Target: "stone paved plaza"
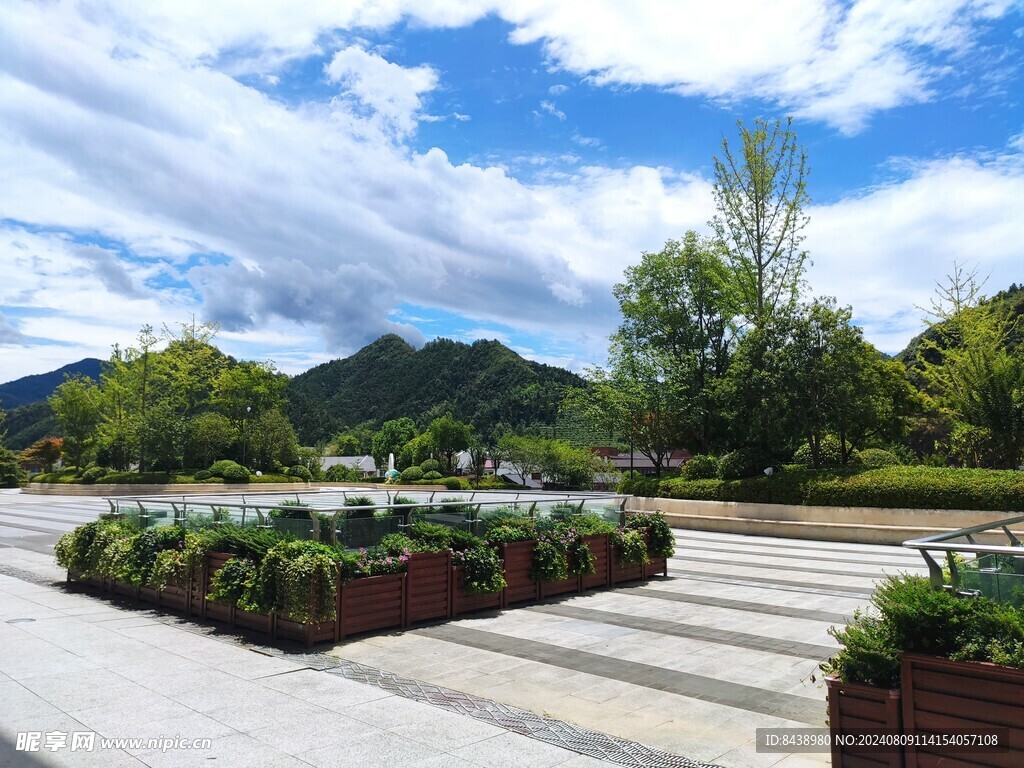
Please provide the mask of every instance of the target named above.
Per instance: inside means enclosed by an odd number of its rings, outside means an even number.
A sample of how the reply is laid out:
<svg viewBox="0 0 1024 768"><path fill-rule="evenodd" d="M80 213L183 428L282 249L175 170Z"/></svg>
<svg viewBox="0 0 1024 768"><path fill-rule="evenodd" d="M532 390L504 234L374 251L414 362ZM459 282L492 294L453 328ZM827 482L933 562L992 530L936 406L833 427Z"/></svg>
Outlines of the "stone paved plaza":
<svg viewBox="0 0 1024 768"><path fill-rule="evenodd" d="M0 499L0 765L205 765L246 766L335 765L500 766L687 765L666 754L729 768L827 766L827 754L758 754L753 743L756 727L824 725L826 700L816 666L837 647L826 631L865 604L877 579L902 571L923 572L921 559L901 548L679 531L668 578L420 628L359 638L309 654L269 649L137 606L66 590L50 555L56 537L107 508L102 500L4 493ZM192 750L25 753L13 751L17 732L95 730L102 736L210 738L212 750ZM644 759L629 762L634 743L650 746Z"/></svg>

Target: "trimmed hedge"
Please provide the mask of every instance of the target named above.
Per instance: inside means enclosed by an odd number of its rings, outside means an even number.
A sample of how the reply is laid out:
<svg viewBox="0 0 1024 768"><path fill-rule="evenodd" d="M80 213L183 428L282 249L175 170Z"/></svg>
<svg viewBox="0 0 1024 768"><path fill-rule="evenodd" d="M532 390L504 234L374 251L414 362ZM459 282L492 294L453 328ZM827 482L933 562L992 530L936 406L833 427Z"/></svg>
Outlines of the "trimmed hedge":
<svg viewBox="0 0 1024 768"><path fill-rule="evenodd" d="M990 510L1004 512L1024 512L1024 471L895 466L861 471L851 470L790 470L778 472L771 476L730 481L716 480L688 481L678 478L662 481L657 494L664 498L805 505L929 509Z"/></svg>

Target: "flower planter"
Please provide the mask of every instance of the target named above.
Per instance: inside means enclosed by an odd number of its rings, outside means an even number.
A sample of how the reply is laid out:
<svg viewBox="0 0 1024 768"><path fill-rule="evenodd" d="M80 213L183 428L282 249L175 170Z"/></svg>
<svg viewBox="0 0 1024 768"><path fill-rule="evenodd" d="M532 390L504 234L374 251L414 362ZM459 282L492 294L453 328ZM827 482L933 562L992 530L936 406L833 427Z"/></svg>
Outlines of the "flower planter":
<svg viewBox="0 0 1024 768"><path fill-rule="evenodd" d="M234 626L248 629L267 634L271 634L273 627L273 621L271 616L267 614L255 613L246 611L236 608L234 612L233 619Z"/></svg>
<svg viewBox="0 0 1024 768"><path fill-rule="evenodd" d="M199 603L199 613L202 618L229 623L233 622L235 607L231 605L216 602L208 599L212 577L234 556L228 553L208 552L205 559L205 565L198 581L201 588L198 597L193 590L193 608Z"/></svg>
<svg viewBox="0 0 1024 768"><path fill-rule="evenodd" d="M138 587L138 598L146 603L159 604L159 590L151 587Z"/></svg>
<svg viewBox="0 0 1024 768"><path fill-rule="evenodd" d="M319 642L333 641L335 639L338 625L337 621L314 623L302 623L280 617L272 617L272 624L275 637L302 643L308 648Z"/></svg>
<svg viewBox="0 0 1024 768"><path fill-rule="evenodd" d="M569 578L550 582L543 582L539 584L539 596L541 600L557 595L569 593L575 593L580 591L580 576L570 576Z"/></svg>
<svg viewBox="0 0 1024 768"><path fill-rule="evenodd" d="M338 629L335 638L340 640L347 635L381 629L402 627L405 623L407 574L401 573L355 579L340 585L338 599Z"/></svg>
<svg viewBox="0 0 1024 768"><path fill-rule="evenodd" d="M934 746L909 746L906 751L906 768L924 768L967 765L974 767L1008 768L1024 765L1024 670L977 662L960 662L908 653L904 654L902 668L903 701L902 706L903 723L906 732L942 734L967 729L989 732L997 728L1009 731L1008 751L971 752Z"/></svg>
<svg viewBox="0 0 1024 768"><path fill-rule="evenodd" d="M843 684L837 677L829 676L826 680L828 695L829 723L832 740L831 757L832 768L904 768L904 756L902 751L869 753L852 746L841 746L838 742L838 737L863 729L877 730L882 729L898 734L903 733L899 690L889 690L860 684Z"/></svg>
<svg viewBox="0 0 1024 768"><path fill-rule="evenodd" d="M139 588L132 585L120 582L111 582L112 586L111 591L115 594L129 597L138 598L139 596Z"/></svg>
<svg viewBox="0 0 1024 768"><path fill-rule="evenodd" d="M472 594L462 586L464 569L460 566L453 569L453 616L484 610L493 610L501 607L503 590L485 594Z"/></svg>
<svg viewBox="0 0 1024 768"><path fill-rule="evenodd" d="M621 561L622 551L615 547L611 547L610 580L611 584L616 584L631 581L644 579L645 575L643 565L634 565L622 566Z"/></svg>
<svg viewBox="0 0 1024 768"><path fill-rule="evenodd" d="M158 591L158 606L188 612L189 612L191 601L191 587L185 589L179 586L168 586Z"/></svg>
<svg viewBox="0 0 1024 768"><path fill-rule="evenodd" d="M584 536L583 541L593 554L595 561L595 573L580 575L580 582L581 590L610 587L610 555L609 538L607 534Z"/></svg>
<svg viewBox="0 0 1024 768"><path fill-rule="evenodd" d="M501 607L506 607L515 603L534 602L539 599L539 586L530 575L533 563L536 544L534 540L498 544L498 551L503 563L504 577L507 584L502 593Z"/></svg>
<svg viewBox="0 0 1024 768"><path fill-rule="evenodd" d="M437 553L413 553L407 565L406 608L404 626L423 621L450 617L452 607L451 594L451 553L446 551Z"/></svg>

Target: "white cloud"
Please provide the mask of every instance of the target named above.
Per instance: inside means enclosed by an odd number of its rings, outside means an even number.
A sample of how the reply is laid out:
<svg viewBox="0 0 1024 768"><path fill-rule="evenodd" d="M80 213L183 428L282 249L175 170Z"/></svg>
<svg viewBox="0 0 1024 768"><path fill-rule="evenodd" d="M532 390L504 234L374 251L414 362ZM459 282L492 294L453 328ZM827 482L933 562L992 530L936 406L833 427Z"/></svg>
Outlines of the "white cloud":
<svg viewBox="0 0 1024 768"><path fill-rule="evenodd" d="M558 110L554 102L547 100L541 100L540 105L541 109L555 117L560 121L564 121L566 119L566 115L563 111Z"/></svg>
<svg viewBox="0 0 1024 768"><path fill-rule="evenodd" d="M1024 197L1024 159L1019 151L984 160L954 157L913 164L907 178L882 185L857 196L812 209L807 243L815 263L809 275L816 290L853 305L856 319L865 326L868 337L885 351L896 352L923 328L921 315L914 306L928 306L935 285L956 261L981 265L981 274L991 274L987 289L993 293L1021 281L1024 222L1018 213Z"/></svg>
<svg viewBox="0 0 1024 768"><path fill-rule="evenodd" d="M376 53L368 52L356 46L350 46L336 53L323 70L329 79L340 84L349 96L371 110L394 129L400 137L412 133L423 106L421 95L434 90L438 83L438 74L433 68L426 66L406 68L388 61Z"/></svg>

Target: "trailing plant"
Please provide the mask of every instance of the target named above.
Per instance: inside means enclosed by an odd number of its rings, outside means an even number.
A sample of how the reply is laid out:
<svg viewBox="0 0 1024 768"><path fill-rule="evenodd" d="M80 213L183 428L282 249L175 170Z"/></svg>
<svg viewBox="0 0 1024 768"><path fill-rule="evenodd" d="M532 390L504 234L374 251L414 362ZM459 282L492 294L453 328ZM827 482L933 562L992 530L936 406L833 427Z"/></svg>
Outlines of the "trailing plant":
<svg viewBox="0 0 1024 768"><path fill-rule="evenodd" d="M584 513L584 514L573 516L570 522L581 535L595 535L610 534L615 530L615 526L608 522L602 517L595 513Z"/></svg>
<svg viewBox="0 0 1024 768"><path fill-rule="evenodd" d="M664 516L659 510L655 512L640 512L626 518L625 528L635 530L646 531L648 535L648 544L649 554L657 558L671 558L675 553L675 540L674 535Z"/></svg>
<svg viewBox="0 0 1024 768"><path fill-rule="evenodd" d="M218 602L237 605L244 610L258 609L253 593L255 588L258 575L258 567L252 560L242 557L235 557L228 560L211 578L208 599Z"/></svg>
<svg viewBox="0 0 1024 768"><path fill-rule="evenodd" d="M430 542L423 542L414 540L403 534L397 533L385 535L382 539L379 546L389 554L394 556L402 554L407 551L410 552L433 552L446 550L449 547L434 548Z"/></svg>
<svg viewBox="0 0 1024 768"><path fill-rule="evenodd" d="M610 536L611 543L620 552L620 565L624 567L642 565L649 562L647 547L641 530L619 527Z"/></svg>
<svg viewBox="0 0 1024 768"><path fill-rule="evenodd" d="M499 591L507 585L503 575L503 565L496 551L490 547L481 545L453 552L453 564L463 567L462 587L472 594L487 594Z"/></svg>
<svg viewBox="0 0 1024 768"><path fill-rule="evenodd" d="M59 566L73 572L88 573L89 569L89 553L93 540L100 528L111 525L110 520L100 519L77 527L73 530L63 535L55 545L55 557Z"/></svg>
<svg viewBox="0 0 1024 768"><path fill-rule="evenodd" d="M252 591L254 605L264 612L273 608L299 623L330 621L336 617L336 583L338 571L338 553L329 546L311 541L285 541L277 542L265 555Z"/></svg>
<svg viewBox="0 0 1024 768"><path fill-rule="evenodd" d="M535 549L534 558L530 571L530 575L533 580L546 583L562 580L568 578L568 564L565 549L559 544L554 543L547 535L543 535L538 541Z"/></svg>

